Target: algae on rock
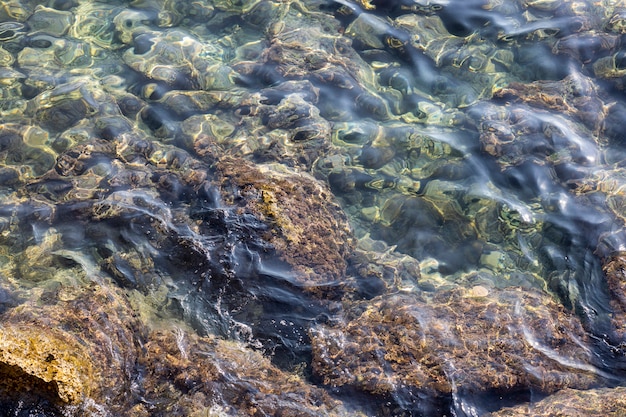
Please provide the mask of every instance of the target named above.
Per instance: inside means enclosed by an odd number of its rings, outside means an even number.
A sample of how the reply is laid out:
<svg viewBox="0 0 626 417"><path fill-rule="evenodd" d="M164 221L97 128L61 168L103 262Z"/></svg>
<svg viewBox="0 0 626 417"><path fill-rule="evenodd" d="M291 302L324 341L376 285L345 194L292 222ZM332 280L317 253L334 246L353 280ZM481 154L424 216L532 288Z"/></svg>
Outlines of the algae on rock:
<svg viewBox="0 0 626 417"><path fill-rule="evenodd" d="M418 404L423 394L431 398L446 397L454 393L521 392L533 390L549 393L565 388L589 388L601 379L589 350L585 347L587 337L579 321L548 296L533 290L509 289L474 292L457 289L437 292L431 298L401 293L379 296L368 302L356 303L348 309L340 326L318 326L312 330L313 370L327 386L357 390L376 395L392 396L403 404Z"/></svg>
<svg viewBox="0 0 626 417"><path fill-rule="evenodd" d="M615 388L604 388L585 390L564 389L533 404L525 404L503 409L488 415L488 417L519 417L531 415L535 417L617 417L626 415L626 387L617 387Z"/></svg>

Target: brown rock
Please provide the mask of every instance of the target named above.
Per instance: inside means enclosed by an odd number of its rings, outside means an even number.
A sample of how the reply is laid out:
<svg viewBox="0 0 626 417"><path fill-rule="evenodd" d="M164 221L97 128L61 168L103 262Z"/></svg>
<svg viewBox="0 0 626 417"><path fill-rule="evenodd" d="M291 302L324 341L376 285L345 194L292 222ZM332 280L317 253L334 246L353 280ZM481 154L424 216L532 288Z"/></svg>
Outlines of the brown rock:
<svg viewBox="0 0 626 417"><path fill-rule="evenodd" d="M414 294L396 294L379 297L351 308L347 314L348 321L340 327L321 326L312 330L313 372L331 387L351 387L373 394L415 397L419 391L429 396L445 396L453 392L521 391L533 389L548 393L567 387L587 388L598 379L588 351L583 346L587 338L579 321L546 295L526 289L495 290L479 298L458 289L439 293L428 301Z"/></svg>
<svg viewBox="0 0 626 417"><path fill-rule="evenodd" d="M77 403L87 396L92 388L91 381L93 377L93 371L87 350L73 339L69 338L57 329L44 329L24 323L9 323L0 329L0 373L2 377L2 390L29 390L34 386L39 390L50 394L67 403Z"/></svg>
<svg viewBox="0 0 626 417"><path fill-rule="evenodd" d="M626 415L626 388L621 386L616 388L608 388L587 390L583 391L570 389L564 389L534 404L526 404L500 410L488 416L493 417L519 417L523 416L544 417L616 417Z"/></svg>
<svg viewBox="0 0 626 417"><path fill-rule="evenodd" d="M281 254L283 260L293 267L297 274L296 280L299 285L313 291L320 291L324 286L337 287L345 274L346 266L346 258L352 251L354 244L351 230L345 215L333 198L331 192L312 177L304 173L299 173L281 165L261 166L255 165L242 159L224 157L215 164L220 185L228 204L238 205L244 210L252 213L270 226L268 240Z"/></svg>
<svg viewBox="0 0 626 417"><path fill-rule="evenodd" d="M180 415L188 415L218 403L223 410L237 411L241 415L315 416L322 415L340 415L344 413L340 402L332 399L324 390L311 386L298 376L286 373L273 366L268 359L236 342L209 337L202 338L177 328L177 330L160 330L152 332L138 363L146 368L144 388L147 398L155 402L169 401L169 405L159 411L175 411Z"/></svg>
<svg viewBox="0 0 626 417"><path fill-rule="evenodd" d="M46 293L41 302L30 301L6 312L1 318L3 325L0 331L0 360L5 384L13 383L26 391L38 389L42 381L48 385L49 394L65 404L78 405L93 401L119 415L134 402L131 390L132 375L136 373L136 342L142 338L144 327L136 318L130 306L119 289L113 288L92 283L84 287L71 288L60 285L55 288L55 294Z"/></svg>
<svg viewBox="0 0 626 417"><path fill-rule="evenodd" d="M609 256L603 260L603 271L606 277L610 298L610 306L613 311L611 316L611 320L617 341L626 343L626 253L622 252Z"/></svg>
<svg viewBox="0 0 626 417"><path fill-rule="evenodd" d="M67 416L92 415L98 410L103 415L134 416L204 415L216 410L229 415L335 416L348 415L341 402L333 399L322 389L313 386L297 375L284 372L272 365L269 359L239 343L210 336L203 338L174 320L165 325L144 310L140 315L137 308L145 309L147 302L139 292L133 292L133 305L126 293L103 280L88 283L84 286L69 287L57 285L38 301L33 299L7 311L1 316L0 339L0 402L6 403L7 398L45 398Z"/></svg>

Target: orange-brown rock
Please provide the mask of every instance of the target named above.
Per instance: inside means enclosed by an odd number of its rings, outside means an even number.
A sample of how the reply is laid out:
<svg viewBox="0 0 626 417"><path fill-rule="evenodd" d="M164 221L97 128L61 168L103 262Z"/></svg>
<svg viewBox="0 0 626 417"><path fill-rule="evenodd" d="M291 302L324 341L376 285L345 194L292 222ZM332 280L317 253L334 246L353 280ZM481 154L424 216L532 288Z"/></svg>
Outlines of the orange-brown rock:
<svg viewBox="0 0 626 417"><path fill-rule="evenodd" d="M298 285L315 292L340 286L346 270L346 257L352 252L354 245L352 233L346 217L340 207L334 200L330 191L308 174L300 173L279 165L266 166L253 164L242 159L225 157L215 163L219 183L227 203L240 206L244 211L250 212L271 226L267 238L279 252L284 260L296 271L296 280Z"/></svg>
<svg viewBox="0 0 626 417"><path fill-rule="evenodd" d="M8 323L0 329L0 373L2 377L2 391L28 390L34 387L42 393L46 393L53 398L57 396L62 401L68 403L77 403L89 395L92 388L91 381L93 377L93 370L87 349L71 338L66 337L59 329L44 329L30 323Z"/></svg>
<svg viewBox="0 0 626 417"><path fill-rule="evenodd" d="M621 252L609 256L603 260L603 271L605 275L610 297L610 306L612 310L611 320L613 329L615 333L616 341L622 343L626 343L626 253Z"/></svg>
<svg viewBox="0 0 626 417"><path fill-rule="evenodd" d="M524 416L543 417L618 417L626 415L626 387L618 387L616 388L608 388L585 390L564 389L534 404L526 404L500 410L488 416L492 417L520 417Z"/></svg>
<svg viewBox="0 0 626 417"><path fill-rule="evenodd" d="M586 388L599 379L589 351L584 348L587 338L579 321L549 296L530 290L513 288L491 292L486 296L477 296L459 289L438 293L428 300L415 294L392 294L355 305L346 314L347 321L336 327L320 326L312 331L313 370L328 386L353 388L376 395L390 395L414 402L421 392L434 397L448 396L453 392L510 392L536 390L548 393L567 387Z"/></svg>
<svg viewBox="0 0 626 417"><path fill-rule="evenodd" d="M297 375L285 373L272 365L269 359L237 342L207 337L201 338L177 328L177 330L158 330L151 333L139 359L139 364L146 369L144 387L146 399L156 402L166 402L167 406L160 409L164 416L173 411L179 415L188 415L217 404L224 410L235 411L240 415L318 416L323 415L344 415L341 403L331 398L324 390L311 386Z"/></svg>
<svg viewBox="0 0 626 417"><path fill-rule="evenodd" d="M2 325L0 332L0 363L11 367L12 371L4 373L0 379L18 384L23 390L32 390L31 383L36 387L42 381L48 384L51 390L48 395L56 396L60 403L78 406L88 401L95 401L119 416L134 401L131 387L137 358L136 343L143 338L144 327L136 318L130 306L119 289L93 283L83 287L55 286L53 290L46 291L39 300L32 299L4 313L0 318Z"/></svg>
<svg viewBox="0 0 626 417"><path fill-rule="evenodd" d="M322 389L312 386L299 376L281 371L259 352L252 350L241 343L212 337L201 337L183 325L173 320L162 329L150 314L140 314L135 306L142 302L140 292L134 292L133 304L126 293L103 279L77 286L55 285L43 293L35 291L32 298L5 312L0 319L0 404L30 398L35 407L39 398L46 399L51 415L79 416L92 414L98 409L103 415L134 416L204 415L217 410L228 415L336 416L347 415L341 402L333 399Z"/></svg>

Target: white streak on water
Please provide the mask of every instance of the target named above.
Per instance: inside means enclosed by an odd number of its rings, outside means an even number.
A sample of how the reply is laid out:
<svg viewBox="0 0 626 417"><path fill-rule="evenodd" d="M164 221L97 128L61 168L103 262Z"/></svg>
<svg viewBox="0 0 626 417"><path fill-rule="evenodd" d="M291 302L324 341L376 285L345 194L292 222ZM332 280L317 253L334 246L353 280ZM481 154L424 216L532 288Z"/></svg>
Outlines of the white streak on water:
<svg viewBox="0 0 626 417"><path fill-rule="evenodd" d="M592 373L607 379L611 379L610 375L602 371L596 367L590 364L581 362L574 359L566 357L540 343L531 332L529 327L525 326L522 321L521 329L526 340L530 345L532 347L543 354L550 359L566 367L580 370ZM518 300L515 307L515 315L522 318L521 309L521 304ZM586 354L591 358L591 353L587 347L585 347ZM531 372L533 372L532 366L526 364L526 368ZM542 379L540 374L538 377Z"/></svg>
<svg viewBox="0 0 626 417"><path fill-rule="evenodd" d="M175 333L176 343L179 350L183 359L188 359L187 348L185 338L185 333L183 329L179 327L175 328Z"/></svg>

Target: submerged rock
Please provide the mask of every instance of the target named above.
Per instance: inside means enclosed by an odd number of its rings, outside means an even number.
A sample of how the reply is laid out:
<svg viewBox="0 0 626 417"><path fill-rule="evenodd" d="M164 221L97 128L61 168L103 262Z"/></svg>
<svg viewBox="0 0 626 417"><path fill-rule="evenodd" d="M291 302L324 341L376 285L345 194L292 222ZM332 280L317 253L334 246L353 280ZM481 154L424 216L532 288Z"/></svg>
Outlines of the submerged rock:
<svg viewBox="0 0 626 417"><path fill-rule="evenodd" d="M395 247L390 247L385 242L367 237L359 239L358 245L350 259L350 266L357 279L356 283L359 293L368 298L396 290L415 290L421 277L420 267L419 263L415 258L396 252Z"/></svg>
<svg viewBox="0 0 626 417"><path fill-rule="evenodd" d="M534 404L526 404L500 410L496 412L488 415L492 417L515 417L520 416L548 417L557 416L580 417L617 417L626 414L626 387L618 387L616 388L609 388L593 389L584 391L569 389L565 389L554 394Z"/></svg>
<svg viewBox="0 0 626 417"><path fill-rule="evenodd" d="M0 362L4 365L3 380L15 384L19 392L50 396L59 406L68 405L78 406L94 402L116 414L121 415L133 404L132 376L137 374L135 367L137 342L142 339L145 329L133 313L130 305L120 290L94 284L81 287L72 287L61 284L44 293L46 302L33 300L8 311L2 315ZM42 382L48 391L41 392Z"/></svg>
<svg viewBox="0 0 626 417"><path fill-rule="evenodd" d="M254 165L242 159L223 157L215 165L219 183L227 203L233 204L252 213L271 226L269 233L268 240L281 254L282 259L296 271L298 285L315 292L342 286L341 282L346 270L346 258L352 250L354 246L351 230L345 215L328 190L311 176L278 165Z"/></svg>
<svg viewBox="0 0 626 417"><path fill-rule="evenodd" d="M603 262L603 271L606 277L610 298L610 307L612 311L611 318L612 327L615 334L615 341L619 344L626 345L626 253L621 252L608 257Z"/></svg>
<svg viewBox="0 0 626 417"><path fill-rule="evenodd" d="M331 398L326 392L305 382L302 377L279 370L265 357L241 343L213 337L201 337L181 324L156 322L154 309L149 306L152 295L145 298L137 292L124 292L106 279L96 276L87 277L79 268L72 268L76 276L68 277L67 271L59 272L57 285L51 284L43 291L34 291L31 299L5 312L0 318L0 404L6 409L35 411L45 409L48 415L79 416L83 415L122 416L201 415L211 411L229 415L288 415L292 416L349 415L340 402Z"/></svg>
<svg viewBox="0 0 626 417"><path fill-rule="evenodd" d="M504 290L440 291L428 300L414 294L394 294L381 296L368 302L356 304L346 312L346 322L335 327L320 326L312 330L313 371L327 386L355 390L390 398L407 409L424 410L424 398L434 401L447 398L453 394L472 395L534 391L549 393L565 388L588 388L600 379L589 350L585 348L587 338L579 321L549 297L533 290L512 288Z"/></svg>
<svg viewBox="0 0 626 417"><path fill-rule="evenodd" d="M229 415L279 415L290 416L349 415L338 401L333 399L323 390L307 383L298 375L286 373L271 365L269 359L239 343L212 338L202 338L177 330L158 330L151 333L148 341L143 347L139 364L146 369L146 380L143 386L147 400L155 404L165 400L170 403L165 407L158 407L162 416L172 412L181 415L188 415L213 408L217 405Z"/></svg>
<svg viewBox="0 0 626 417"><path fill-rule="evenodd" d="M574 72L562 80L556 81L537 81L530 83L513 82L506 86L497 90L494 95L497 98L504 98L511 101L524 103L541 108L552 110L579 120L592 132L597 136L600 132L608 108L599 95L599 89L592 79L579 73Z"/></svg>
<svg viewBox="0 0 626 417"><path fill-rule="evenodd" d="M428 410L422 403L445 404L425 414L455 414L455 398L544 394L568 387L586 388L601 380L580 323L550 298L533 290L497 289L530 281L575 301L593 264L570 249L594 247L594 237L571 236L548 223L562 214L583 234L608 222L571 214L581 206L553 183L586 195L584 179L606 194L611 216L624 220L622 189L602 189L615 181L614 172L596 183L585 176L595 171L604 137L621 144L623 107L606 87L624 88L624 11L612 5L597 10L578 1L540 0L468 2L401 1L392 6L376 0L329 2L142 0L109 5L63 0L46 2L8 1L0 12L0 115L5 119L0 128L0 277L20 294L0 294L0 410L41 415L339 415L346 410L328 392L377 396L375 408L397 403L390 416ZM616 353L624 354L626 304L622 254L605 260ZM314 376L330 386L320 390L284 368L310 370L311 325ZM341 298L348 306L344 323L331 316ZM242 344L245 340L273 356L273 362ZM502 167L501 177L484 164L483 157ZM155 326L152 315L177 319ZM543 167L517 175L519 165ZM347 215L360 241L357 250ZM618 151L606 163L621 162ZM493 103L476 102L496 95ZM567 303L576 310L585 303ZM551 282L564 278L562 288Z"/></svg>
<svg viewBox="0 0 626 417"><path fill-rule="evenodd" d="M591 135L584 125L568 118L553 114L537 108L515 103L511 103L505 106L495 105L491 103L480 103L470 110L470 114L476 115L475 123L479 133L482 150L497 159L499 165L504 169L508 167L521 165L531 160L538 160L545 164L560 164L573 161L580 166L587 164L587 160L593 157L588 155L596 150L598 138ZM547 93L540 96L545 100L541 106L545 106L547 101L556 98L548 97ZM561 102L560 106L569 106L568 102ZM581 110L576 115L584 116ZM532 100L527 96L525 100Z"/></svg>

